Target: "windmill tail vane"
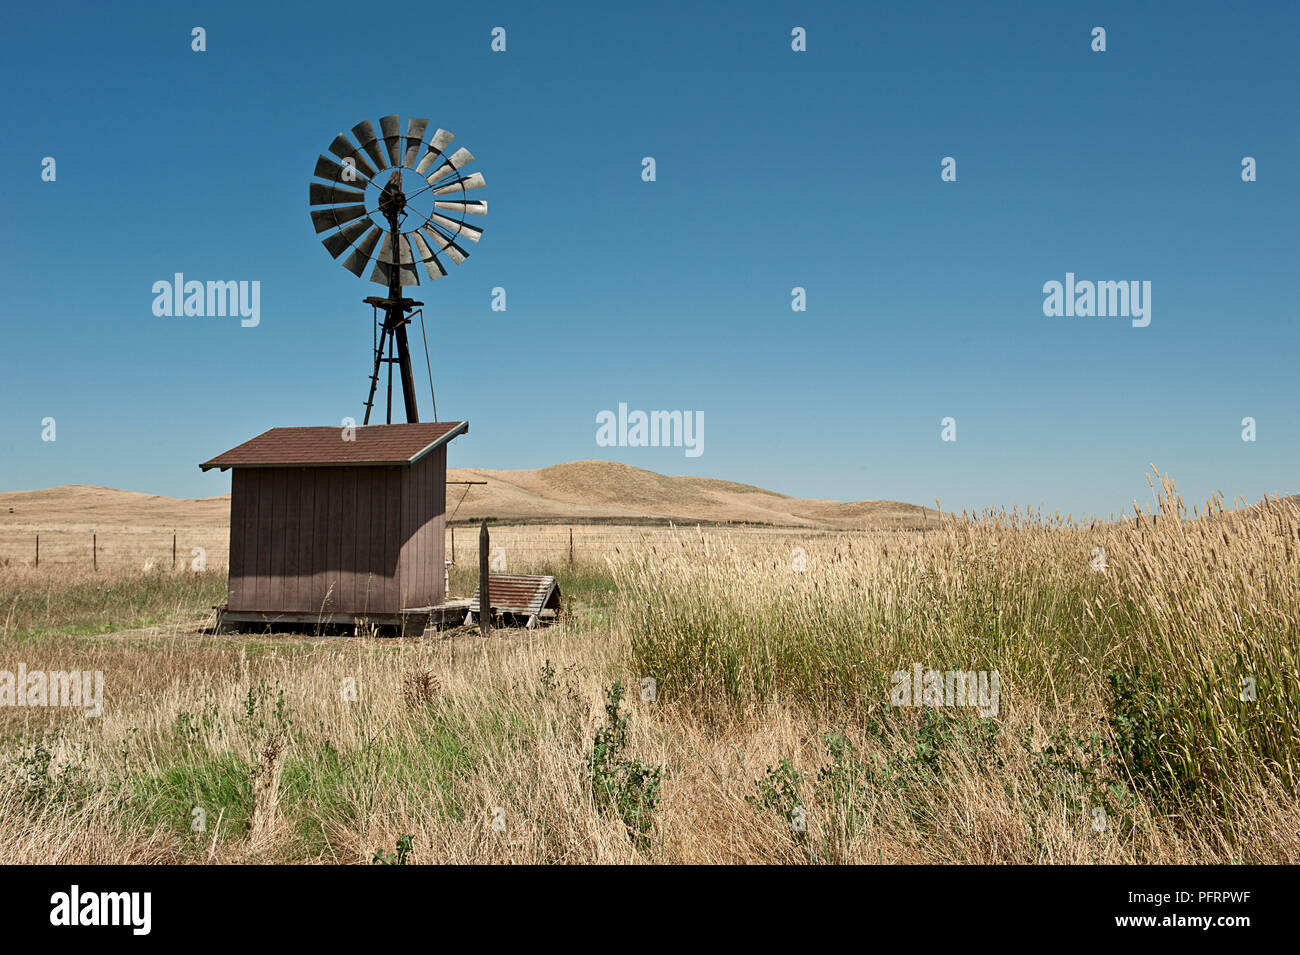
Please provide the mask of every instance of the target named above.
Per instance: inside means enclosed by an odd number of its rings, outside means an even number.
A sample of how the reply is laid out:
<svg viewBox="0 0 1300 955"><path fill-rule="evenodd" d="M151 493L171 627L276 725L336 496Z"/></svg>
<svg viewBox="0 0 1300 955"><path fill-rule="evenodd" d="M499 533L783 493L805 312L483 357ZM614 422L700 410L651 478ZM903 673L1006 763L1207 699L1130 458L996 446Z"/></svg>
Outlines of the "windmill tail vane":
<svg viewBox="0 0 1300 955"><path fill-rule="evenodd" d="M486 201L464 199L465 193L486 186L482 173L463 171L476 158L465 147L446 153L455 135L440 128L428 135L428 119L408 118L405 135L400 134L400 116L391 115L380 118L380 136L367 119L352 128L352 137L340 132L327 148L334 157L319 155L308 194L316 234L325 233L322 243L335 260L347 253L341 264L359 278L370 265L369 280L386 287L387 297L370 296L364 301L385 318L375 337L373 367L363 423L369 422L382 365L388 364L388 422L392 420L393 364L398 365L407 420L416 423L419 418L406 326L421 303L402 295L402 287L420 285L418 261L431 282L449 274L445 262L460 266L470 254L457 240L479 241L483 229L466 221L466 215L487 216Z"/></svg>

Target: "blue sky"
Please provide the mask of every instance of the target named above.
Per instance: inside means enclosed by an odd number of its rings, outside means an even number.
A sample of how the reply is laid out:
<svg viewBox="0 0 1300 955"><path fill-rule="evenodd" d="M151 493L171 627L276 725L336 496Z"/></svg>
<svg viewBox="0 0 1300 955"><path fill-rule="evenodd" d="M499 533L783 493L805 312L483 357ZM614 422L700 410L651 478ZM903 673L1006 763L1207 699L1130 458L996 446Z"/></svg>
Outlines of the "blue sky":
<svg viewBox="0 0 1300 955"><path fill-rule="evenodd" d="M186 497L225 493L230 476L199 473L197 463L272 426L336 423L360 412L369 374L371 326L362 298L382 289L343 270L321 246L308 217L307 183L335 133L388 113L429 117L477 155L490 213L469 261L415 296L426 302L440 417L472 422L451 453L452 465L527 469L586 457L747 482L802 496L942 502L945 509L1024 504L1104 516L1148 500L1147 463L1173 473L1189 505L1217 490L1249 499L1300 490L1300 399L1297 395L1298 29L1297 3L953 3L519 4L362 6L320 3L21 4L6 12L0 69L7 100L3 190L0 490L85 482ZM634 409L703 411L705 450L597 447L595 415L622 402ZM179 271L191 279L260 281L262 320L154 316L152 284ZM1043 316L1043 283L1077 278L1152 282L1151 322ZM940 182L942 157L957 159L957 182ZM1257 159L1258 182L1241 181L1242 156ZM1107 52L1090 50L1092 27L1107 29ZM807 312L791 311L792 287L806 288ZM940 441L943 417L957 419L957 441ZM807 29L807 52L791 51L793 27ZM207 52L191 51L192 27L206 29ZM491 311L492 288L506 288L507 311ZM1257 419L1257 441L1240 440L1245 416ZM41 181L43 157L56 158L57 180ZM417 343L418 383L427 417L427 383ZM506 28L506 52L490 50L495 26ZM641 180L644 156L656 158L656 182ZM57 441L41 441L43 418L56 419Z"/></svg>

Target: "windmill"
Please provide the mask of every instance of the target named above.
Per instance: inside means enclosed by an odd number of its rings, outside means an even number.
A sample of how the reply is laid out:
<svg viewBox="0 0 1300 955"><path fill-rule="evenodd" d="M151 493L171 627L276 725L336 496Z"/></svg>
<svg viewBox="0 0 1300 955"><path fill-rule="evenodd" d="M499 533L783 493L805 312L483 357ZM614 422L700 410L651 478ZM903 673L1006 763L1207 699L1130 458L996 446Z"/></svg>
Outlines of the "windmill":
<svg viewBox="0 0 1300 955"><path fill-rule="evenodd" d="M340 132L328 148L336 159L320 155L310 184L311 217L317 233L329 233L321 240L335 260L350 252L341 264L359 278L372 266L368 279L387 288L387 295L366 297L375 323L373 368L363 422L368 425L383 363L388 365L388 423L392 422L393 365L398 364L407 422L419 421L406 327L423 303L402 295L403 287L419 285L418 261L431 282L447 274L446 261L461 265L469 254L457 240L479 241L483 230L465 221L466 214L486 216L486 201L465 199L465 193L485 186L483 174L463 172L475 158L465 147L446 154L454 134L439 128L426 140L429 120L411 117L402 136L398 115L381 117L379 137L367 119L352 128L353 139Z"/></svg>

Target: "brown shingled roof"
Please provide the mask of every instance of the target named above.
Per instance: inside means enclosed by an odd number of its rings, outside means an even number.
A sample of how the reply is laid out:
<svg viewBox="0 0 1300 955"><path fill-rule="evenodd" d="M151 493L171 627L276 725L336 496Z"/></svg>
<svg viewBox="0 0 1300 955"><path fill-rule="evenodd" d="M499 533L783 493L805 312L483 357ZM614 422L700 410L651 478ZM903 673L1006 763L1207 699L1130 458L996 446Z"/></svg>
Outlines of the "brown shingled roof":
<svg viewBox="0 0 1300 955"><path fill-rule="evenodd" d="M360 426L354 428L355 440L344 440L344 428L331 426L274 428L200 465L204 471L214 468L292 466L353 466L410 464L460 434L468 432L468 421Z"/></svg>

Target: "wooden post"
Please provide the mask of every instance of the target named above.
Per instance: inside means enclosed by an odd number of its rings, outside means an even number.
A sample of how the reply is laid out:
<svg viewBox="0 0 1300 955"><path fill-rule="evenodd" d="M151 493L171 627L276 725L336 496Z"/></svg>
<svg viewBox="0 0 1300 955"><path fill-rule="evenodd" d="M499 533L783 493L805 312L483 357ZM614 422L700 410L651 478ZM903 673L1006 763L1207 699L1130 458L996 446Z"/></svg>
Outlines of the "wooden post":
<svg viewBox="0 0 1300 955"><path fill-rule="evenodd" d="M569 530L569 564L572 566L574 562L574 550L573 531L571 527Z"/></svg>
<svg viewBox="0 0 1300 955"><path fill-rule="evenodd" d="M486 638L490 635L491 618L489 560L489 534L485 518L481 523L479 542L480 608L480 616L479 620L481 635Z"/></svg>
<svg viewBox="0 0 1300 955"><path fill-rule="evenodd" d="M93 570L97 573L97 533L92 533L92 562Z"/></svg>
<svg viewBox="0 0 1300 955"><path fill-rule="evenodd" d="M173 535L172 558L172 568L174 571L176 564L176 533L174 529Z"/></svg>
<svg viewBox="0 0 1300 955"><path fill-rule="evenodd" d="M455 562L455 538L454 525L451 529L451 558L453 565Z"/></svg>
<svg viewBox="0 0 1300 955"><path fill-rule="evenodd" d="M35 553L35 567L39 568L39 533L36 534Z"/></svg>

